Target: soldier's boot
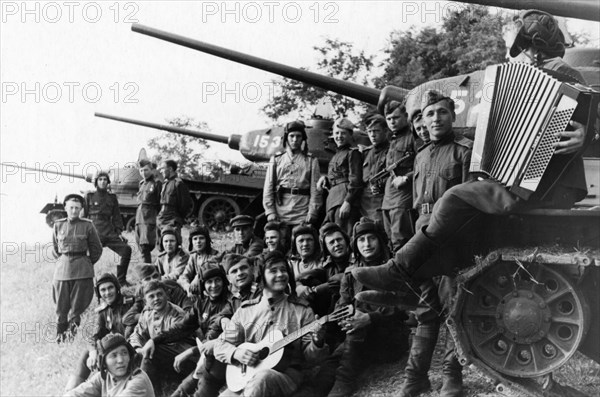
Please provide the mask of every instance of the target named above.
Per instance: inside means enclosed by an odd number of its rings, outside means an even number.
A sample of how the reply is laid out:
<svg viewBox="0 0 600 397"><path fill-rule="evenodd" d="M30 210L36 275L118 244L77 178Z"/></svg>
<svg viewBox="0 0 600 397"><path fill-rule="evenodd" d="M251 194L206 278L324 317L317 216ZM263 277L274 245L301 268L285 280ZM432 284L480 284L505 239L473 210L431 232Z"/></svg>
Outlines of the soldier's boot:
<svg viewBox="0 0 600 397"><path fill-rule="evenodd" d="M443 363L443 379L442 388L440 391L440 397L459 397L463 396L463 388L462 367L458 361L455 352L454 340L452 339L451 335L447 334L446 347Z"/></svg>
<svg viewBox="0 0 600 397"><path fill-rule="evenodd" d="M351 270L353 277L362 284L372 289L395 292L400 295L408 296L414 293L420 295L419 285L410 278L421 266L424 263L434 255L439 254L440 246L426 235L423 228L416 233L413 238L396 253L394 258L383 265L371 267L356 267Z"/></svg>
<svg viewBox="0 0 600 397"><path fill-rule="evenodd" d="M413 338L409 357L405 369L406 379L400 392L400 397L414 397L431 390L431 385L428 374L437 339L437 332L435 332L436 337L432 338L415 335Z"/></svg>
<svg viewBox="0 0 600 397"><path fill-rule="evenodd" d="M336 371L335 382L327 397L346 397L351 395L356 389L356 381L360 369L364 364L361 359L361 352L364 342L363 340L358 341L346 339L345 343L346 345L338 367Z"/></svg>
<svg viewBox="0 0 600 397"><path fill-rule="evenodd" d="M64 390L65 393L70 391L78 386L86 380L78 375L71 375L68 380Z"/></svg>
<svg viewBox="0 0 600 397"><path fill-rule="evenodd" d="M126 265L121 264L117 266L117 277L118 281L121 286L122 287L126 287L130 286L130 285L126 278L127 273L129 264L129 262L128 261ZM121 263L123 262L121 259Z"/></svg>
<svg viewBox="0 0 600 397"><path fill-rule="evenodd" d="M68 338L69 330L68 332L69 327L69 323L68 322L66 323L59 323L57 326L57 333L56 338L55 340L57 344L68 342Z"/></svg>
<svg viewBox="0 0 600 397"><path fill-rule="evenodd" d="M193 373L191 373L183 380L177 388L171 395L170 397L186 397L194 395L198 382L198 380L193 378Z"/></svg>

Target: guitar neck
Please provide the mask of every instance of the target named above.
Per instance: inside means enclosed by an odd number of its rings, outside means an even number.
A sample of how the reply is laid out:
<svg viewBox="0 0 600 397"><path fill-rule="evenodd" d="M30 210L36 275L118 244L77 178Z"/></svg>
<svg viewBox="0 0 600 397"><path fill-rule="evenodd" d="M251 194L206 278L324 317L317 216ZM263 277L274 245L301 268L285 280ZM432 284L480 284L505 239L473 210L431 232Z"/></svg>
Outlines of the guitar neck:
<svg viewBox="0 0 600 397"><path fill-rule="evenodd" d="M313 322L301 328L300 329L289 334L281 340L274 342L270 349L271 353L279 350L290 344L310 332L314 329L315 324L319 323L322 324L326 323L328 316L326 316Z"/></svg>

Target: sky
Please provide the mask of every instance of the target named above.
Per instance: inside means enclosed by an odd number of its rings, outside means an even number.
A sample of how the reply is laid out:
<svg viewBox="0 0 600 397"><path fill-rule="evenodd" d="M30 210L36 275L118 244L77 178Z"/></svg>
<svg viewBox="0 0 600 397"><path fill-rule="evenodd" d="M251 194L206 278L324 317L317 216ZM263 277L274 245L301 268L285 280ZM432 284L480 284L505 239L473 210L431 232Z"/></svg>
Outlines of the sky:
<svg viewBox="0 0 600 397"><path fill-rule="evenodd" d="M94 117L95 111L160 123L169 118L186 115L207 123L214 134L231 135L267 127L272 123L260 111L276 89L270 84L275 75L132 32L131 23L138 23L293 66L314 68L319 58L312 46L323 44L325 37L347 41L381 61L391 31L412 27L438 26L446 13L465 5L447 2L369 1L308 2L278 1L236 2L208 1L38 2L2 1L0 32L0 78L2 86L0 108L0 158L2 162L52 170L83 172L122 166L136 160L140 149L147 146L147 140L159 134L154 130L132 126ZM2 174L0 194L0 235L3 250L37 242L44 244L51 240L51 232L39 211L56 196L90 189L91 185L78 179L16 170L12 167L0 167ZM568 27L575 31L588 31L598 44L598 23L569 20ZM209 154L238 162L241 158L224 145L214 144Z"/></svg>

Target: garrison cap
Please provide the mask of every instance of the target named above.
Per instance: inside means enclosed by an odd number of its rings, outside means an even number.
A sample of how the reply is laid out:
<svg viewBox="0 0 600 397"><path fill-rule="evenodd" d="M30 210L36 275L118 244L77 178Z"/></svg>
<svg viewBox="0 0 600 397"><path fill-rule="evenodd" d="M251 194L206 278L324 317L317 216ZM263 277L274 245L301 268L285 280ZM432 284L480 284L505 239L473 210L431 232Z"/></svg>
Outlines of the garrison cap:
<svg viewBox="0 0 600 397"><path fill-rule="evenodd" d="M85 205L85 201L83 197L81 195L77 194L69 194L64 198L63 202L63 206L66 206L66 202L71 200L75 201L79 201L79 203L83 206Z"/></svg>
<svg viewBox="0 0 600 397"><path fill-rule="evenodd" d="M240 263L245 262L249 265L251 266L252 264L250 260L246 257L242 255L231 253L233 254L226 254L223 258L222 262L221 263L226 274L228 274L229 270L234 266Z"/></svg>
<svg viewBox="0 0 600 397"><path fill-rule="evenodd" d="M448 100L451 105L453 111L454 107L454 102L451 98L444 95L438 91L434 90L427 90L423 95L421 103L421 108L423 112L428 106L429 106L439 102L443 100Z"/></svg>
<svg viewBox="0 0 600 397"><path fill-rule="evenodd" d="M373 115L367 119L365 124L367 129L376 127L377 126L381 126L387 129L387 125L385 117L379 114L374 114L376 115Z"/></svg>
<svg viewBox="0 0 600 397"><path fill-rule="evenodd" d="M349 119L345 118L341 118L337 120L336 120L335 124L334 124L336 128L343 129L350 131L350 133L353 133L354 128L356 128L355 126Z"/></svg>
<svg viewBox="0 0 600 397"><path fill-rule="evenodd" d="M141 168L146 167L144 166L150 165L152 169L153 167L154 169L153 164L150 160L146 159L142 159L138 161L138 166Z"/></svg>
<svg viewBox="0 0 600 397"><path fill-rule="evenodd" d="M240 226L253 226L254 224L254 218L248 215L239 215L231 219L230 223L232 228L233 228Z"/></svg>
<svg viewBox="0 0 600 397"><path fill-rule="evenodd" d="M420 108L415 108L417 109L413 109L410 114L409 121L413 122L419 115L422 115L422 112Z"/></svg>
<svg viewBox="0 0 600 397"><path fill-rule="evenodd" d="M159 273L159 272L156 266L151 264L143 264L138 270L138 275L141 281L145 278L150 276L155 273Z"/></svg>

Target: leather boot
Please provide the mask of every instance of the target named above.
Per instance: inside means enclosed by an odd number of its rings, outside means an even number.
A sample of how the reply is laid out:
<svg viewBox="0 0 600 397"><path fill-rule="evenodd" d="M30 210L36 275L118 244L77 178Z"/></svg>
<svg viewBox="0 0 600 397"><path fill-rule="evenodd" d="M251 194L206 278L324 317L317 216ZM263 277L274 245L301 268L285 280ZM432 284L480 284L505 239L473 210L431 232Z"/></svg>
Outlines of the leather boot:
<svg viewBox="0 0 600 397"><path fill-rule="evenodd" d="M428 376L428 372L430 368L432 358L437 340L437 337L431 338L415 335L412 342L410 354L405 369L406 379L400 392L400 397L414 397L431 390L431 384Z"/></svg>
<svg viewBox="0 0 600 397"><path fill-rule="evenodd" d="M197 385L199 380L193 378L193 373L191 373L183 380L177 388L171 395L170 397L185 397L192 396L196 390Z"/></svg>
<svg viewBox="0 0 600 397"><path fill-rule="evenodd" d="M65 393L70 391L78 386L85 381L85 379L77 375L71 375L68 380L64 390Z"/></svg>
<svg viewBox="0 0 600 397"><path fill-rule="evenodd" d="M395 292L379 291L369 290L367 291L362 291L355 295L356 301L371 305L387 307L396 307L402 310L410 311L411 310L415 310L418 306L420 299L416 294L400 294Z"/></svg>
<svg viewBox="0 0 600 397"><path fill-rule="evenodd" d="M412 292L420 295L419 285L412 281L411 277L419 268L424 263L433 255L439 251L439 245L429 238L424 232L424 228L417 232L413 238L395 254L394 258L383 265L371 267L356 267L351 270L352 274L357 281L366 286L373 289L387 291L393 291L402 295L407 295Z"/></svg>
<svg viewBox="0 0 600 397"><path fill-rule="evenodd" d="M359 370L364 364L361 359L361 352L364 342L363 340L352 340L351 338L345 340L345 348L336 372L335 382L327 397L346 397L352 395L356 388L356 380L358 376Z"/></svg>
<svg viewBox="0 0 600 397"><path fill-rule="evenodd" d="M121 287L126 287L130 286L126 279L127 272L129 264L128 262L126 265L121 264L117 266L116 271L117 269L117 278L119 283Z"/></svg>
<svg viewBox="0 0 600 397"><path fill-rule="evenodd" d="M440 397L458 397L463 396L463 390L462 367L458 361L455 352L454 340L452 339L451 335L447 334L446 338L446 349L443 362L443 384L440 393Z"/></svg>

